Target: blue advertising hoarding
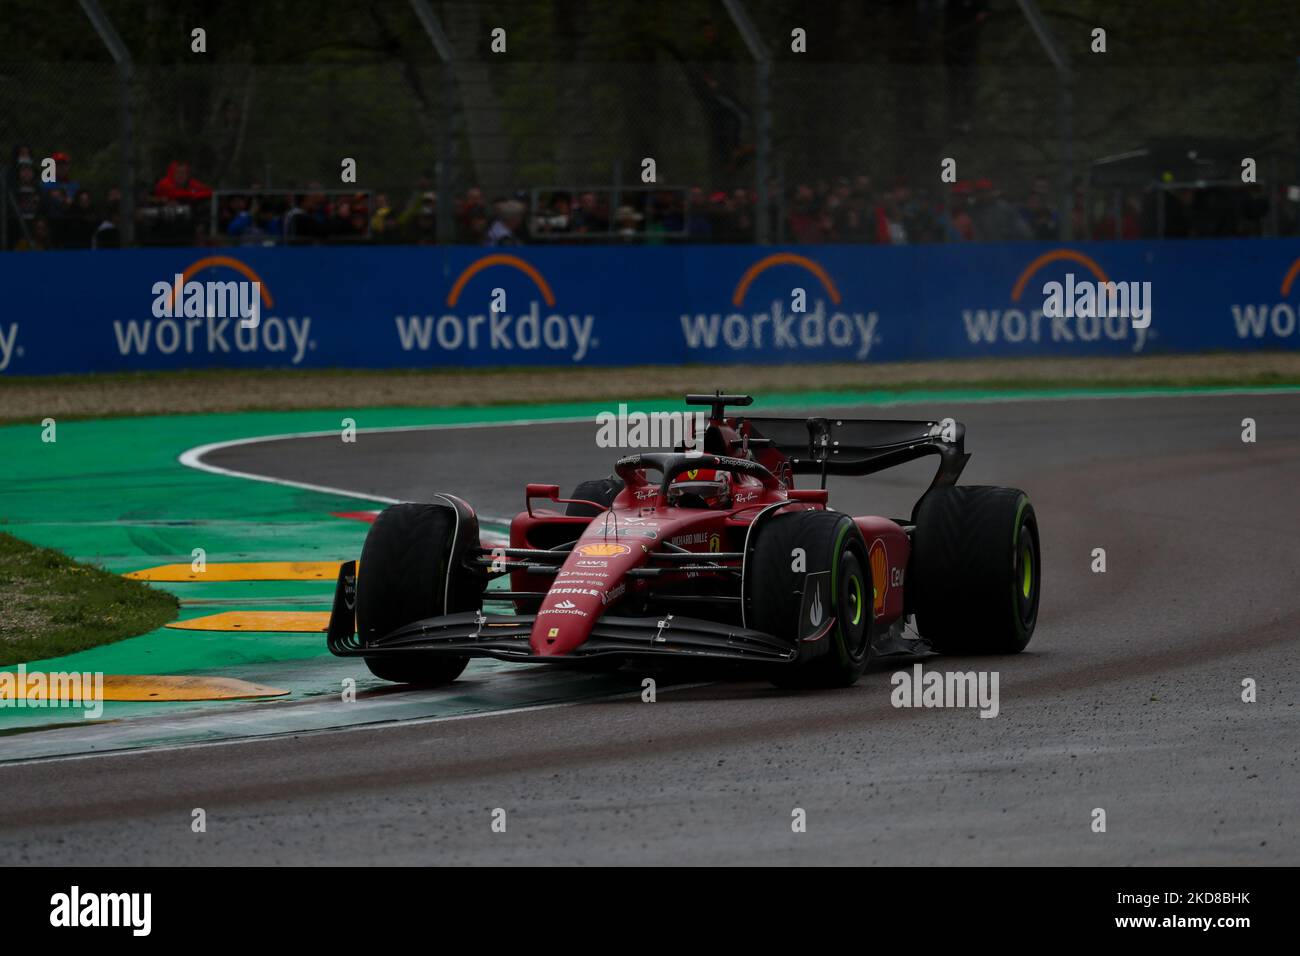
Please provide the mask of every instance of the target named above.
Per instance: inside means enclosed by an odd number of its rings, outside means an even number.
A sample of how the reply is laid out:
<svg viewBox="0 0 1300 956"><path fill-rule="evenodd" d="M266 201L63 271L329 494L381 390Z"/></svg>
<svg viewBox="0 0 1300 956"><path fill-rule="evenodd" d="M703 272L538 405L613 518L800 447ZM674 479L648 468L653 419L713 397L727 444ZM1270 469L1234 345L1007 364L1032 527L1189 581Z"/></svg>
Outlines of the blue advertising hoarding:
<svg viewBox="0 0 1300 956"><path fill-rule="evenodd" d="M0 255L0 375L194 368L370 368L532 365L556 366L755 362L855 362L1025 356L1133 356L1211 351L1298 348L1300 239L905 246L646 246L470 248L355 247L180 249ZM1044 316L1045 285L1068 282L1149 283L1150 327L1116 315ZM260 316L254 329L220 309L157 308L159 287L179 275L188 283L260 283Z"/></svg>

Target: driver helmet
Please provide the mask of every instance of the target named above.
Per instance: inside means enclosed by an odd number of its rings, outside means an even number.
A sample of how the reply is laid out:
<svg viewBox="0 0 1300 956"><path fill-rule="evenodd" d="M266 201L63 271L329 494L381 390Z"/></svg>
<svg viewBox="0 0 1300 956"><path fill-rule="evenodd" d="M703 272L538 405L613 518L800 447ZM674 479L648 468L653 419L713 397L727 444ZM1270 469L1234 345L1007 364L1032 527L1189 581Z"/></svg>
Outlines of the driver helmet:
<svg viewBox="0 0 1300 956"><path fill-rule="evenodd" d="M728 472L709 469L692 469L678 475L669 486L668 499L670 505L716 508L725 508L731 505L731 477Z"/></svg>

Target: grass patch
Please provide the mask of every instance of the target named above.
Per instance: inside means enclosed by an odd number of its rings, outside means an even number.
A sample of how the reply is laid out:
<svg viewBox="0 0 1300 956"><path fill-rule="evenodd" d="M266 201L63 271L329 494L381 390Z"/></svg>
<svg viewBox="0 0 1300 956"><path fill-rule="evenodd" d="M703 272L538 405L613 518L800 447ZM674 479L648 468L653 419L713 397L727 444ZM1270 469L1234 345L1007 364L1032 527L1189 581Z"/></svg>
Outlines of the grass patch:
<svg viewBox="0 0 1300 956"><path fill-rule="evenodd" d="M37 547L0 532L0 662L6 665L60 656L151 631L175 619L180 605L172 594L76 561L55 550Z"/></svg>

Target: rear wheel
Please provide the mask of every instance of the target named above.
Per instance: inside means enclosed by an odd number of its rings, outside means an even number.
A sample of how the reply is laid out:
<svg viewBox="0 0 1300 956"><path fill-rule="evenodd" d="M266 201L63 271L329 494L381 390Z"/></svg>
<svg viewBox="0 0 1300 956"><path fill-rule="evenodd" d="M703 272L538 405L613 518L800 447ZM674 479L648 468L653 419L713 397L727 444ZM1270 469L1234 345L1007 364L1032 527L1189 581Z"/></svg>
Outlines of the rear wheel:
<svg viewBox="0 0 1300 956"><path fill-rule="evenodd" d="M958 654L1005 654L1021 652L1029 642L1036 624L1041 584L1041 559L1036 514L1026 494L1018 489L982 486L934 488L921 499L914 514L915 529L908 573L910 607L916 615L917 629L940 652Z"/></svg>
<svg viewBox="0 0 1300 956"><path fill-rule="evenodd" d="M614 499L624 487L624 483L621 479L611 477L581 482L574 490L569 498L580 499L582 503L570 503L566 508L566 516L593 517L612 507ZM594 502L603 506L600 510L584 502Z"/></svg>
<svg viewBox="0 0 1300 956"><path fill-rule="evenodd" d="M786 687L848 687L857 681L868 664L873 627L872 582L864 541L855 523L846 515L825 511L805 511L768 517L757 529L746 586L749 626L789 639L798 648L798 660L775 670L772 683Z"/></svg>
<svg viewBox="0 0 1300 956"><path fill-rule="evenodd" d="M461 527L461 537L474 539L456 541L457 513L450 505L405 503L386 508L378 517L366 538L358 568L356 611L359 638L368 646L400 627L424 618L480 609L486 577L459 564L465 549L478 547L477 526ZM446 657L413 652L365 656L366 665L376 677L390 681L428 687L453 682L467 666L467 656Z"/></svg>

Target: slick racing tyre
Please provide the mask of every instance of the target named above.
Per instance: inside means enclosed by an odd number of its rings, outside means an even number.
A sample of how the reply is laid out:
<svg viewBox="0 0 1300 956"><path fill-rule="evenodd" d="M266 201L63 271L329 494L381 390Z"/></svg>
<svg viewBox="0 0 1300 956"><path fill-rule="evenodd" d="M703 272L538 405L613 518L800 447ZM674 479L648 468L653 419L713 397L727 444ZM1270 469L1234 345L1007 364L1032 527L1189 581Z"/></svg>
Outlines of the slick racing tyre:
<svg viewBox="0 0 1300 956"><path fill-rule="evenodd" d="M566 516L593 517L612 507L614 499L624 487L624 483L620 478L611 477L581 482L568 497L602 504L603 508L598 510L591 505L583 503L570 503L566 509Z"/></svg>
<svg viewBox="0 0 1300 956"><path fill-rule="evenodd" d="M480 609L486 576L461 566L460 559L466 549L479 547L476 523L461 529L461 537L473 539L456 541L457 512L447 504L404 503L391 506L380 513L366 538L357 572L356 616L359 638L367 646L402 626L425 618ZM455 680L467 665L468 657L445 657L414 652L410 654L381 654L365 657L365 663L375 676L389 681L427 687L439 686Z"/></svg>
<svg viewBox="0 0 1300 956"><path fill-rule="evenodd" d="M788 639L799 650L796 662L775 668L771 681L781 687L847 687L855 683L867 667L873 631L872 580L863 537L851 517L835 512L813 510L775 515L762 521L755 531L745 583L748 626Z"/></svg>
<svg viewBox="0 0 1300 956"><path fill-rule="evenodd" d="M1038 530L1034 509L1025 493L1017 489L982 486L933 488L920 500L914 514L915 531L907 578L910 610L915 613L917 629L939 652L957 654L1008 654L1023 651L1035 629L1041 584L1041 565Z"/></svg>

